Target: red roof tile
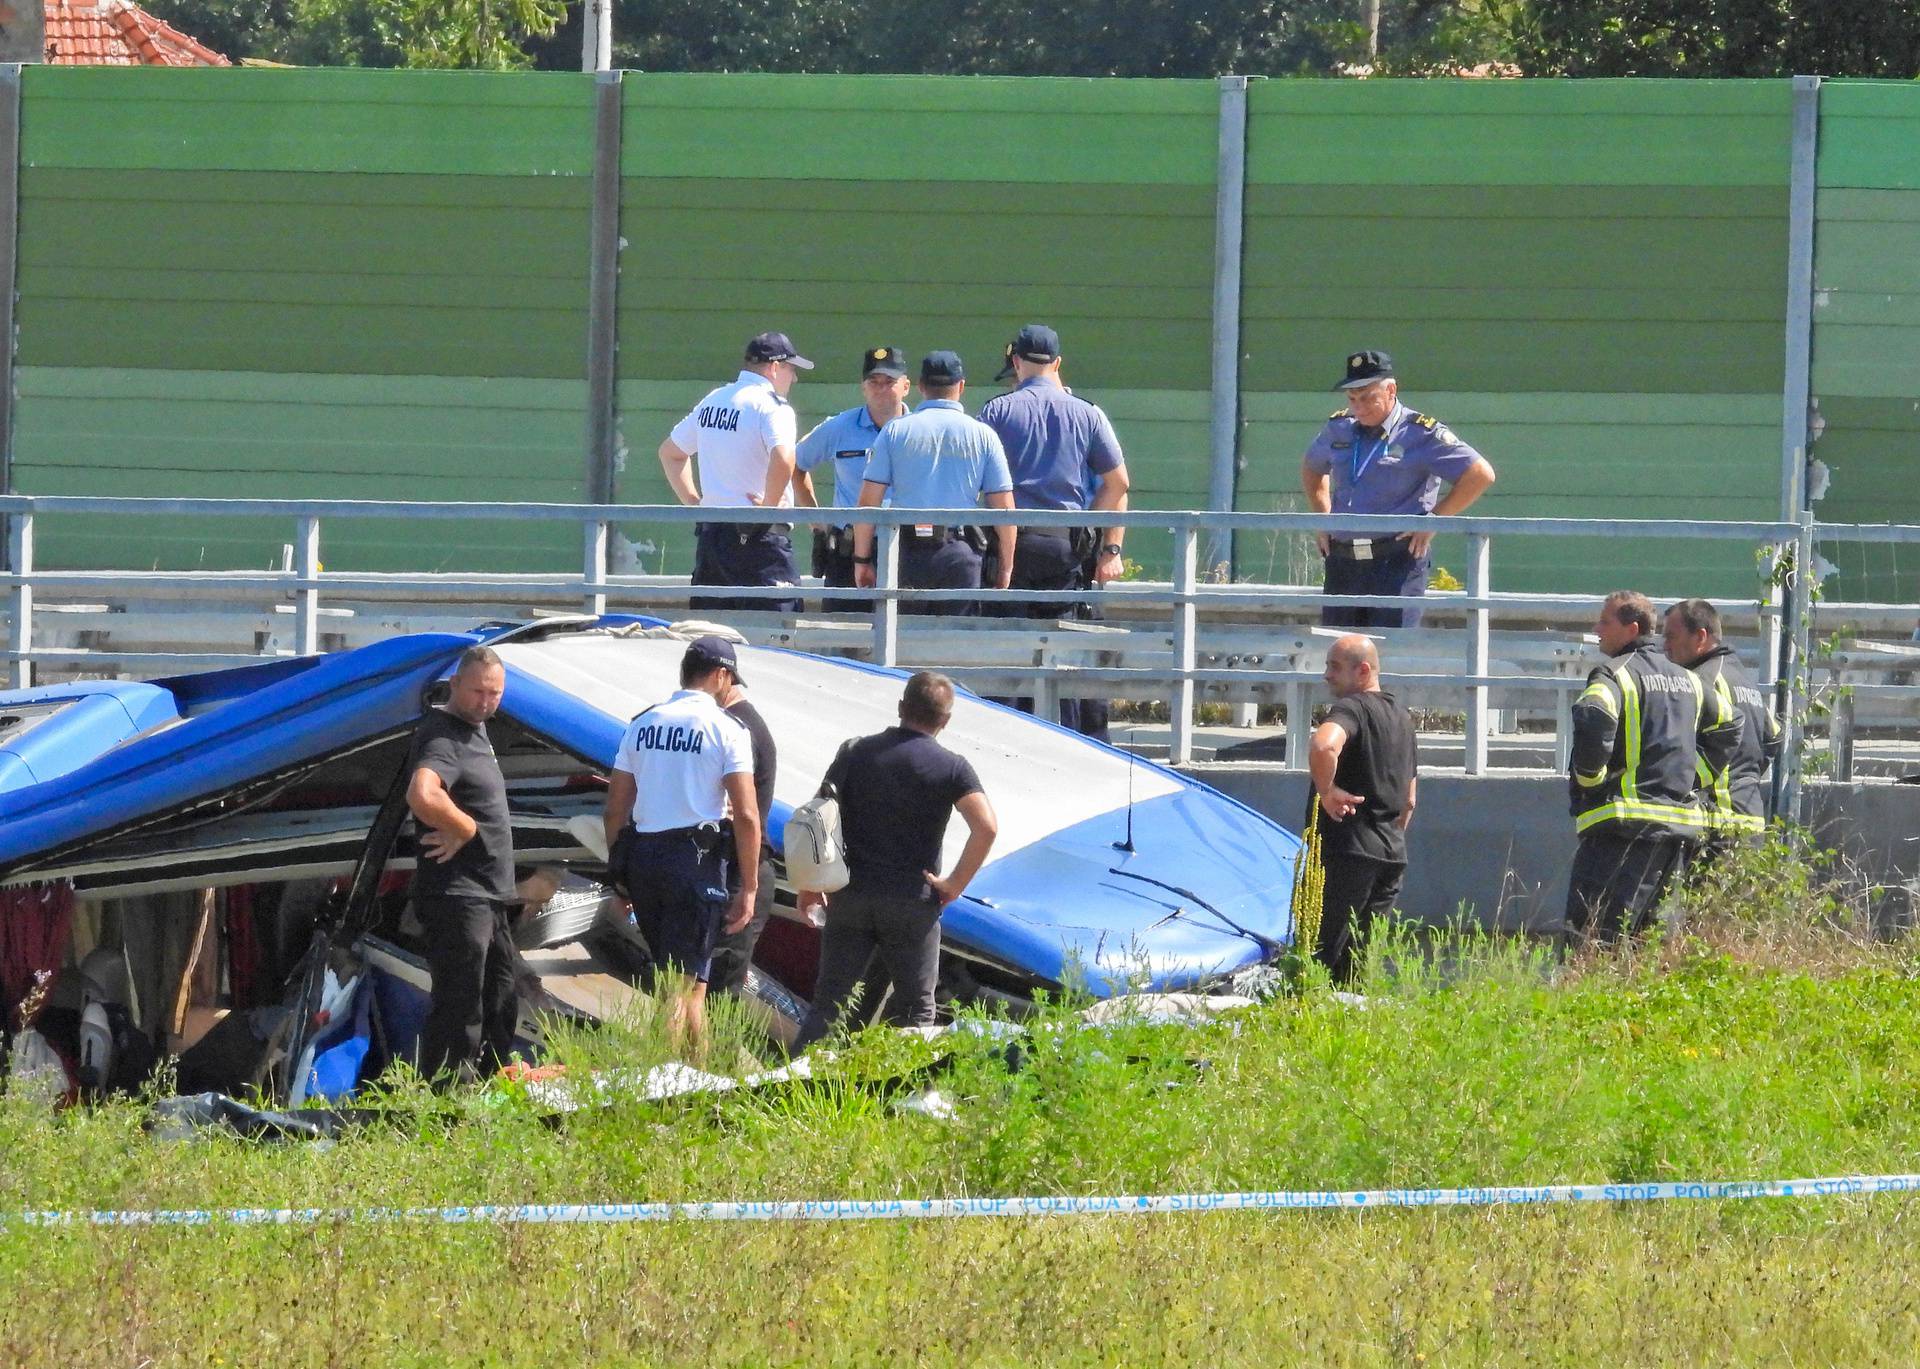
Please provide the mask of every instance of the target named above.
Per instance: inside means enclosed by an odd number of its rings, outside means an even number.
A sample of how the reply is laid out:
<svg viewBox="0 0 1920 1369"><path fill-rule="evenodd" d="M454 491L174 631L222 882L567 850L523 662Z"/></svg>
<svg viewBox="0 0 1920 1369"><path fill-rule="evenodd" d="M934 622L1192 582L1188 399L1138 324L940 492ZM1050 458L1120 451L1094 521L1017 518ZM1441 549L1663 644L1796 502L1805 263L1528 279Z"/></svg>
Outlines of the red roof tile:
<svg viewBox="0 0 1920 1369"><path fill-rule="evenodd" d="M175 29L128 0L45 0L46 60L55 65L229 66L229 59Z"/></svg>

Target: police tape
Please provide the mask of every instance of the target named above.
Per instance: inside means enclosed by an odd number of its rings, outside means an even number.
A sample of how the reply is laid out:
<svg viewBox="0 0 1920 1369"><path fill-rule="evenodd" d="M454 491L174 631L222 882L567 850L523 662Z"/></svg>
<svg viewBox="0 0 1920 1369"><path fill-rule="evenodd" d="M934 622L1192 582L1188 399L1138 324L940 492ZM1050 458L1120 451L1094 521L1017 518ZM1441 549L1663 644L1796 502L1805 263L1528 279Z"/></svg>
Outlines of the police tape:
<svg viewBox="0 0 1920 1369"><path fill-rule="evenodd" d="M1568 1185L1277 1191L1114 1196L979 1197L931 1199L725 1201L342 1208L250 1208L69 1211L26 1211L0 1217L0 1227L273 1225L298 1226L347 1224L578 1225L666 1222L846 1221L1184 1214L1256 1211L1476 1207L1577 1203L1629 1204L1646 1202L1824 1198L1920 1192L1920 1175L1862 1175L1763 1181L1613 1183Z"/></svg>

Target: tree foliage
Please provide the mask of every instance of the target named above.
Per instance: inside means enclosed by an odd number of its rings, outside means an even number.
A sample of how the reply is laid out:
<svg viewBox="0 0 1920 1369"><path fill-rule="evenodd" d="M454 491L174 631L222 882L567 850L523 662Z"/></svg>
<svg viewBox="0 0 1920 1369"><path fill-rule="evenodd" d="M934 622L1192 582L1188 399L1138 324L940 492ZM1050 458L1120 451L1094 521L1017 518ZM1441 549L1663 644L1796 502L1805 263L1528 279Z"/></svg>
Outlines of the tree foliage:
<svg viewBox="0 0 1920 1369"><path fill-rule="evenodd" d="M787 0L776 4L728 0L619 0L614 22L616 64L640 70L1204 77L1230 72L1252 75L1441 74L1488 65L1540 76L1778 77L1794 74L1913 76L1920 74L1920 6L1903 0L1381 0L1379 52L1368 54L1363 0ZM226 54L319 65L578 68L583 3L565 0L146 0L153 12Z"/></svg>

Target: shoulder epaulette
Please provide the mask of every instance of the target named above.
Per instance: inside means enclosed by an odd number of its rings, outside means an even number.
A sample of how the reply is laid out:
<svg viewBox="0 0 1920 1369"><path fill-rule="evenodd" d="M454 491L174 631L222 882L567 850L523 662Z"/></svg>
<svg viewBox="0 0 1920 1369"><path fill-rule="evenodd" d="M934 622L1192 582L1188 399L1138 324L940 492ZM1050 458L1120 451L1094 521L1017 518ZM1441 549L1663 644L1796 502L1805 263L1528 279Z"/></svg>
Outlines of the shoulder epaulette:
<svg viewBox="0 0 1920 1369"><path fill-rule="evenodd" d="M1434 417L1414 411L1409 414L1412 422L1428 430L1434 430L1438 425L1438 420Z"/></svg>
<svg viewBox="0 0 1920 1369"><path fill-rule="evenodd" d="M1351 417L1349 409L1344 408L1329 415L1329 420Z"/></svg>

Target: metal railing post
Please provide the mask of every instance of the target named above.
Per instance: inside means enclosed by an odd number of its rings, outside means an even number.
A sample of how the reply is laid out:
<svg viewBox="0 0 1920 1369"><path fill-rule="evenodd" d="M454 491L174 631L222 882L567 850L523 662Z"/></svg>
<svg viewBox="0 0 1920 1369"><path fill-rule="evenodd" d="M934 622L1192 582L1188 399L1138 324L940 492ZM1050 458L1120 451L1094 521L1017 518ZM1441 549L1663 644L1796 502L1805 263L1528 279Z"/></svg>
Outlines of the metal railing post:
<svg viewBox="0 0 1920 1369"><path fill-rule="evenodd" d="M296 591L296 649L299 656L319 655L319 630L318 615L320 595L317 579L321 571L320 548L320 522L317 517L307 516L299 519L296 540L296 575L301 587Z"/></svg>
<svg viewBox="0 0 1920 1369"><path fill-rule="evenodd" d="M1556 773L1567 774L1571 763L1572 735L1572 710L1573 692L1565 689L1555 690L1555 739L1554 748Z"/></svg>
<svg viewBox="0 0 1920 1369"><path fill-rule="evenodd" d="M605 614L607 609L606 580L610 525L606 520L591 520L584 524L583 551L583 567L585 587L582 604L583 612L597 617Z"/></svg>
<svg viewBox="0 0 1920 1369"><path fill-rule="evenodd" d="M33 570L34 515L31 511L14 512L9 518L7 542L11 572L18 578L11 591L9 614L10 640L10 686L17 689L31 688L33 683L32 639L33 629L33 589L28 580Z"/></svg>
<svg viewBox="0 0 1920 1369"><path fill-rule="evenodd" d="M1194 734L1194 672L1196 665L1197 622L1194 595L1197 579L1197 527L1189 522L1174 528L1173 588L1175 596L1173 614L1173 635L1175 682L1170 704L1171 731L1169 763L1182 764L1192 761Z"/></svg>
<svg viewBox="0 0 1920 1369"><path fill-rule="evenodd" d="M1283 688L1287 716L1286 731L1285 765L1288 770L1307 770L1307 754L1311 733L1311 706L1308 686L1301 682L1290 682Z"/></svg>
<svg viewBox="0 0 1920 1369"><path fill-rule="evenodd" d="M894 592L898 584L899 529L896 525L882 524L875 527L875 596L872 609L873 627L872 661L887 668L897 666L899 604Z"/></svg>
<svg viewBox="0 0 1920 1369"><path fill-rule="evenodd" d="M1468 538L1468 593L1481 602L1469 610L1466 666L1469 676L1484 678L1490 671L1490 608L1483 603L1490 591L1490 536L1484 533L1471 533ZM1463 766L1466 774L1477 775L1484 772L1488 763L1489 727L1489 688L1483 684L1472 684L1467 687Z"/></svg>

